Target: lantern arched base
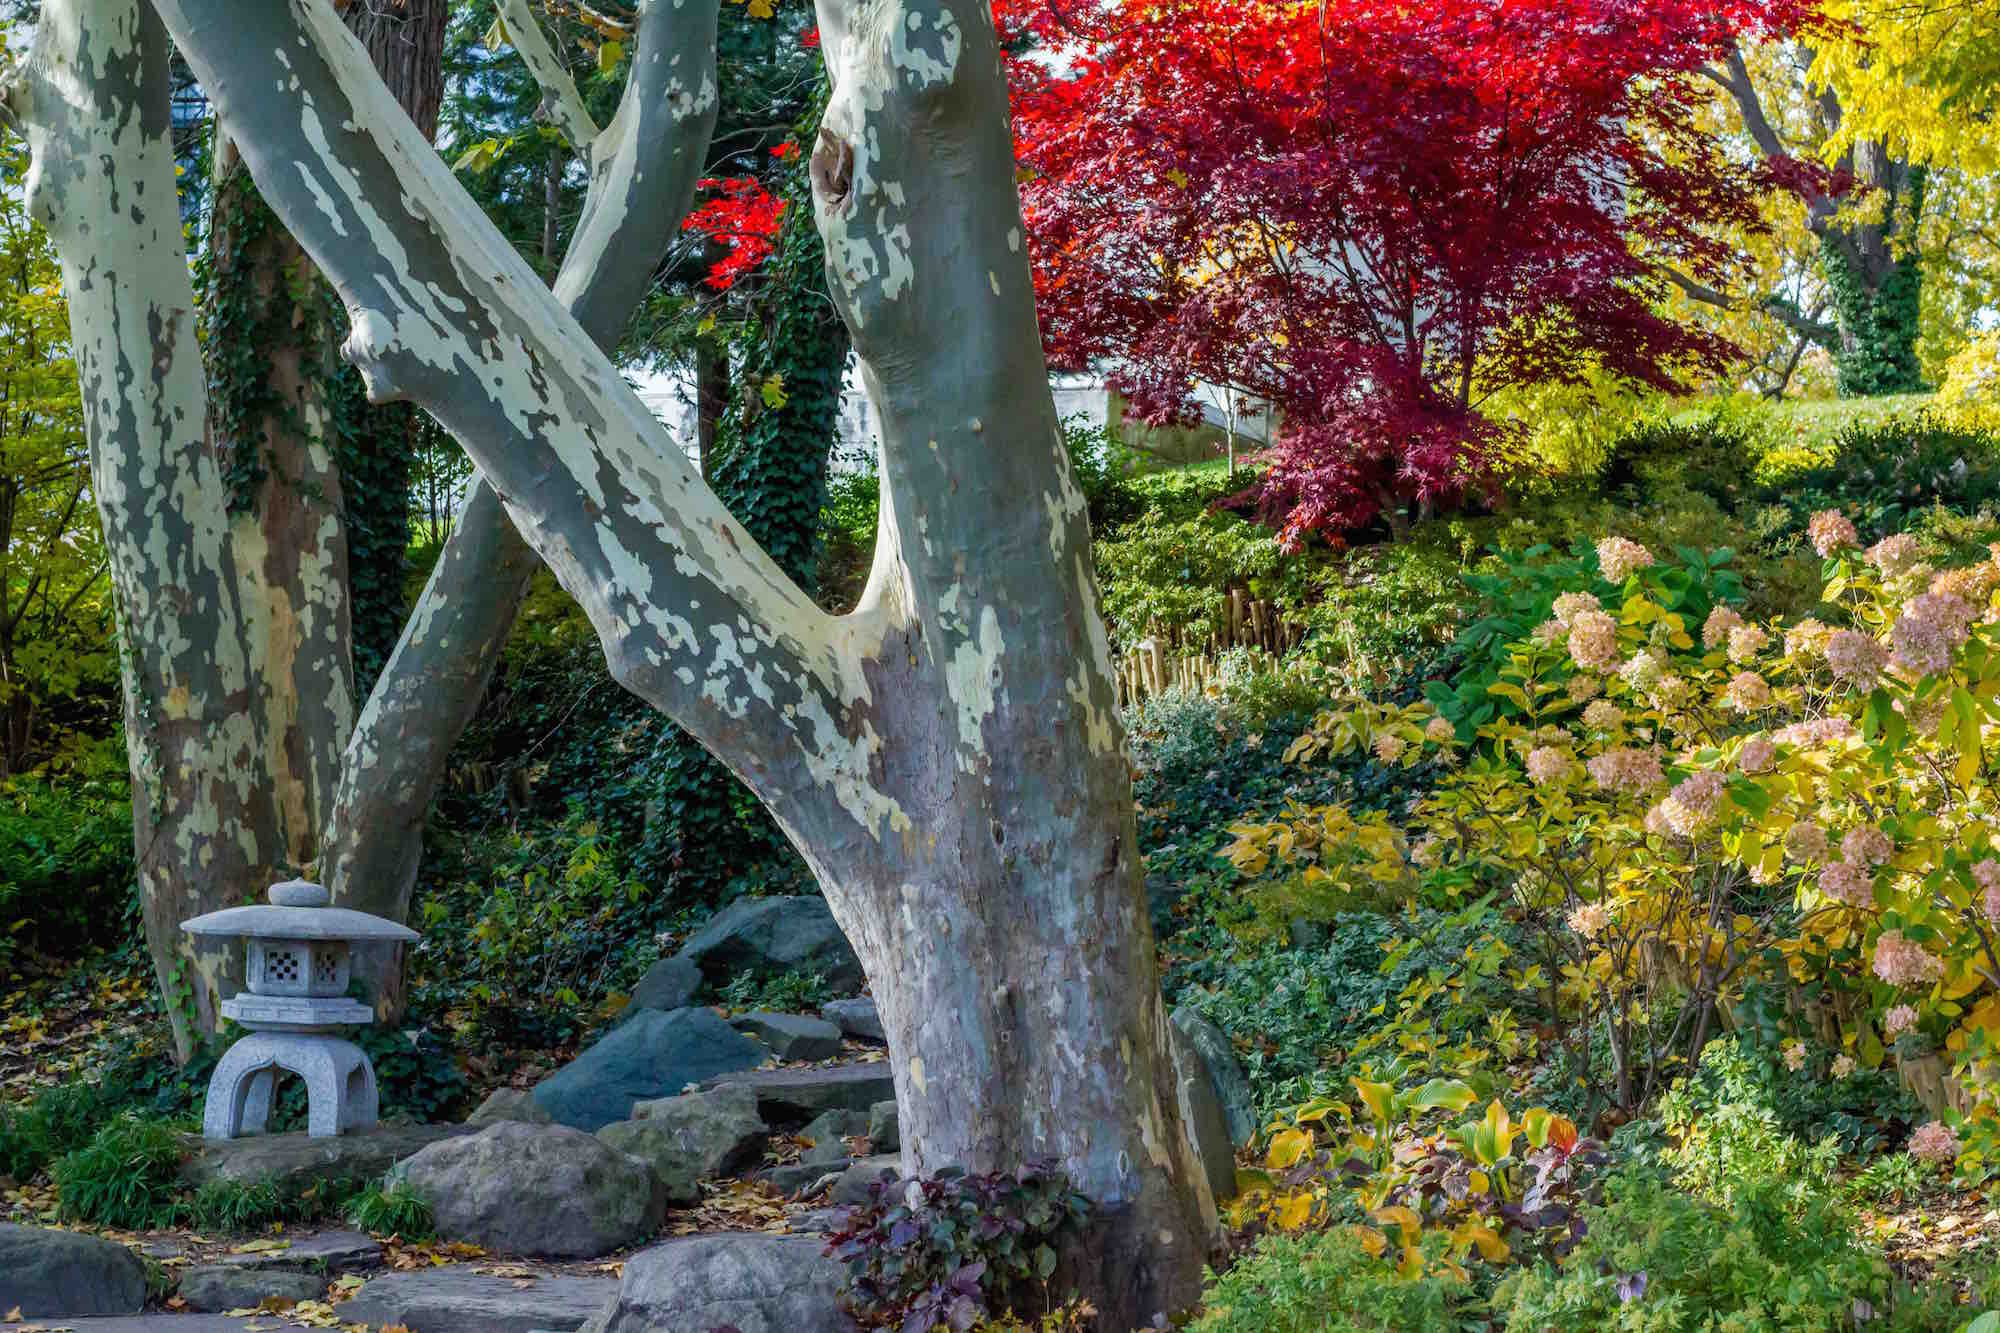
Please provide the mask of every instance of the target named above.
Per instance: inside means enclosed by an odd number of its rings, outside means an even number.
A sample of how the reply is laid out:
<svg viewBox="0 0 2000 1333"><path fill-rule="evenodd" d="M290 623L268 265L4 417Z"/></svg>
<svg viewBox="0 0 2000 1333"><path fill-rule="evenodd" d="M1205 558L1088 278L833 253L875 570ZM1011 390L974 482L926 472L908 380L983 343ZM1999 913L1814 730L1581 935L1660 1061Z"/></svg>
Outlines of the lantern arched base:
<svg viewBox="0 0 2000 1333"><path fill-rule="evenodd" d="M373 1127L378 1118L378 1092L372 1064L363 1049L342 1037L312 1033L250 1033L231 1046L220 1059L210 1081L203 1119L203 1138L221 1140L264 1133L268 1123L277 1073L284 1069L305 1081L308 1098L308 1134L312 1137L333 1137L345 1131Z"/></svg>

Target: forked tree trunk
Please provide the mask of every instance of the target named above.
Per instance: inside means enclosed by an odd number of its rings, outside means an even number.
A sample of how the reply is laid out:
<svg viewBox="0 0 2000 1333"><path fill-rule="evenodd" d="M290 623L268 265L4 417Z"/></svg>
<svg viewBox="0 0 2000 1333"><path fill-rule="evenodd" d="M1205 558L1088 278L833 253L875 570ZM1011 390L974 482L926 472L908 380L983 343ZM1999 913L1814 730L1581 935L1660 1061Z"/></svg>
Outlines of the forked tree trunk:
<svg viewBox="0 0 2000 1333"><path fill-rule="evenodd" d="M377 398L416 397L465 445L526 537L591 618L616 678L694 733L764 799L813 869L869 972L890 1038L908 1169L993 1168L1054 1156L1101 1209L1070 1267L1115 1330L1193 1301L1214 1208L1178 1114L1105 631L1089 559L1087 523L1049 394L1022 239L1002 71L989 12L976 0L823 0L819 21L835 89L812 165L832 288L848 321L884 428L882 527L868 593L851 616L828 617L747 537L589 338L465 195L379 86L362 50L320 0L159 0L162 13L280 216L334 281L354 318L348 350ZM714 100L708 83L667 89L675 106ZM48 0L47 12L115 0Z"/></svg>

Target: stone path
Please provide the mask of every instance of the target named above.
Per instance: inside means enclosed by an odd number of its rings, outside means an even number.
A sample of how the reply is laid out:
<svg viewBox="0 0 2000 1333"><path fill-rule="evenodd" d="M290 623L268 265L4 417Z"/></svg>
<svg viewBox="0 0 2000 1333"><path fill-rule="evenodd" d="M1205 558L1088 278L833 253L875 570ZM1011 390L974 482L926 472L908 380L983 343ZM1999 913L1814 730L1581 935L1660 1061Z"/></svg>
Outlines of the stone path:
<svg viewBox="0 0 2000 1333"><path fill-rule="evenodd" d="M76 1333L283 1333L308 1327L276 1315L265 1314L250 1318L233 1318L221 1315L159 1313L116 1317L54 1317L17 1323L0 1321L0 1333L31 1329L72 1330Z"/></svg>

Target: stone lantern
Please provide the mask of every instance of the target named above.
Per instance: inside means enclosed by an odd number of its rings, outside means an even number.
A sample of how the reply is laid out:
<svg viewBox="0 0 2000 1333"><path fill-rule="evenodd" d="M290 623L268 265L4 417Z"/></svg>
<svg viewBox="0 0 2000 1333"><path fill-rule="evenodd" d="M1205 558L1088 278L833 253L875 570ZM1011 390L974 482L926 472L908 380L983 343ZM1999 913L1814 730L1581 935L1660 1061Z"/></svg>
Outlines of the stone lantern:
<svg viewBox="0 0 2000 1333"><path fill-rule="evenodd" d="M270 887L268 904L223 909L184 922L181 929L196 936L242 938L247 942L246 990L223 1002L219 1011L251 1031L225 1051L210 1080L203 1120L204 1138L220 1140L265 1132L278 1070L297 1074L308 1087L308 1135L327 1138L376 1124L379 1098L371 1060L361 1048L338 1034L340 1027L371 1023L374 1011L347 996L352 945L377 941L414 942L420 936L403 926L371 914L329 906L330 892L320 885L295 880Z"/></svg>

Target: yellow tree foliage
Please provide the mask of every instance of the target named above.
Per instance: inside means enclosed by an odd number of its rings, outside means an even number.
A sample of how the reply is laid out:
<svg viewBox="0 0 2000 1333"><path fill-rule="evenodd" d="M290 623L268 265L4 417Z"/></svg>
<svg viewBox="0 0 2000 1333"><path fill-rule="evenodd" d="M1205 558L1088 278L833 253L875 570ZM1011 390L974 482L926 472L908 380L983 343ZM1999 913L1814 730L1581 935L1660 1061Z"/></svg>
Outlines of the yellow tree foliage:
<svg viewBox="0 0 2000 1333"><path fill-rule="evenodd" d="M2000 100L2000 5L1991 0L1829 0L1823 12L1839 26L1834 37L1817 41L1806 81L1838 98L1844 112L1825 149L1831 160L1865 139L1897 143L1910 159L1982 174L2000 168L2000 126L1993 117Z"/></svg>

